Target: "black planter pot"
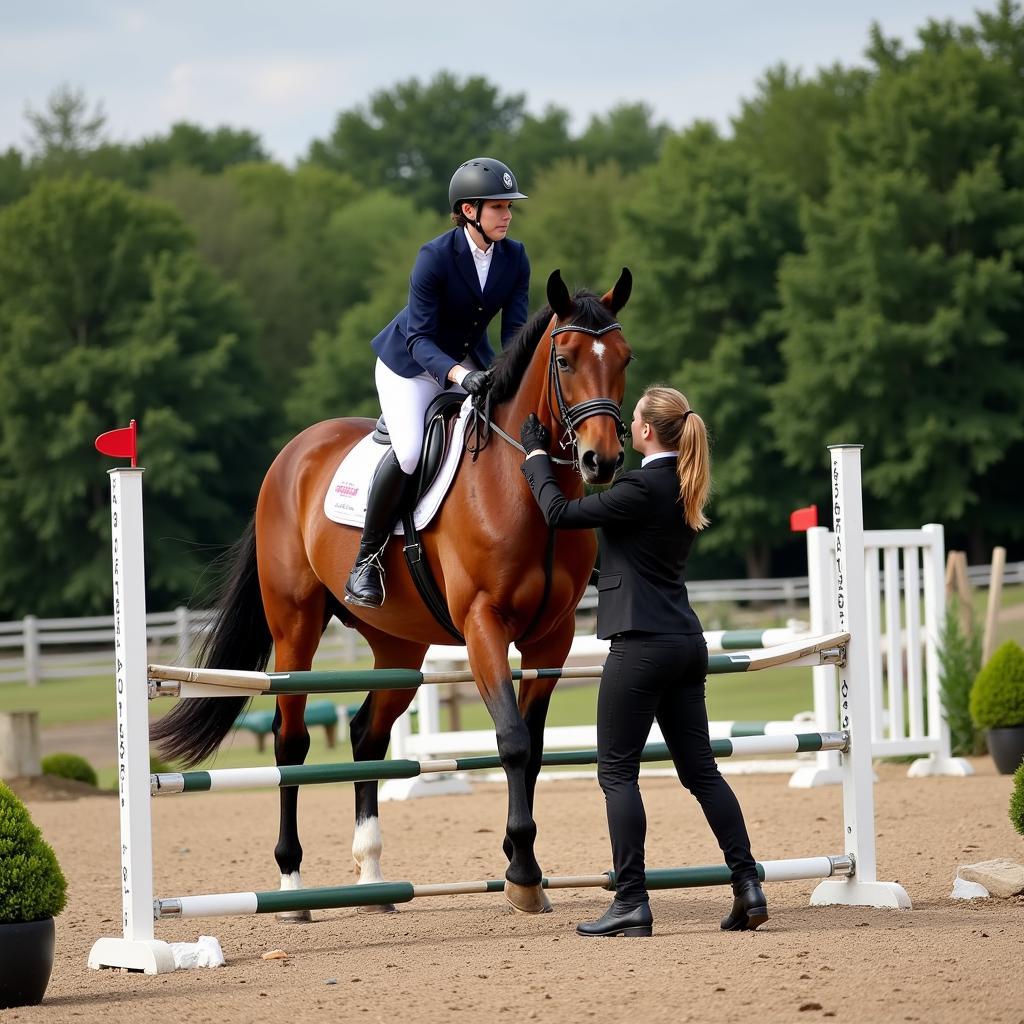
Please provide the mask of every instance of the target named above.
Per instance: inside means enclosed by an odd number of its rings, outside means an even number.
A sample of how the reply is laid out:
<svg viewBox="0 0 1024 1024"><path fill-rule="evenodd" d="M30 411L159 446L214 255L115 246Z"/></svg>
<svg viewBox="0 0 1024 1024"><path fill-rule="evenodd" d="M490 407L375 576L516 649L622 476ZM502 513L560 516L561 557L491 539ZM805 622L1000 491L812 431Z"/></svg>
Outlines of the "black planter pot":
<svg viewBox="0 0 1024 1024"><path fill-rule="evenodd" d="M31 922L0 923L0 1009L37 1004L42 1001L50 976L54 959L55 933L53 917Z"/></svg>
<svg viewBox="0 0 1024 1024"><path fill-rule="evenodd" d="M1001 774L1013 774L1024 759L1024 725L1010 727L987 729L987 740L989 751L997 768Z"/></svg>

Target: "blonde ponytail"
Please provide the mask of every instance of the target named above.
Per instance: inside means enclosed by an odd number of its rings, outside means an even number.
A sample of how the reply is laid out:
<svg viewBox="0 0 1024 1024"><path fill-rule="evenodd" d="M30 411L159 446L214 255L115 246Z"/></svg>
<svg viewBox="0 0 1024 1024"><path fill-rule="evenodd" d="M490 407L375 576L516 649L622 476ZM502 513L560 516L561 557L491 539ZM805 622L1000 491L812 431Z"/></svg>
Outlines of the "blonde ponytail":
<svg viewBox="0 0 1024 1024"><path fill-rule="evenodd" d="M682 504L686 523L695 531L703 530L710 522L704 511L709 499L711 484L709 441L705 423L699 414L690 409L688 399L677 390L661 386L653 386L646 389L642 397L642 417L649 423L662 444L669 448L678 450L677 469L679 480L679 500Z"/></svg>

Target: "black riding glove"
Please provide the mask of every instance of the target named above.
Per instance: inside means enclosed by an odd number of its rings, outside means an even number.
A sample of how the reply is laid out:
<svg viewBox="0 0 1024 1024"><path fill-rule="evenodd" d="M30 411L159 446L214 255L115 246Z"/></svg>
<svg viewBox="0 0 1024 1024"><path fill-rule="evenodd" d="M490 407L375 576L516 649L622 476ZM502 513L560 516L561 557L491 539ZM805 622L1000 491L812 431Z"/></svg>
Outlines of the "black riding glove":
<svg viewBox="0 0 1024 1024"><path fill-rule="evenodd" d="M535 413L531 413L524 422L521 428L520 439L527 455L538 449L547 451L551 438L550 431L539 420Z"/></svg>
<svg viewBox="0 0 1024 1024"><path fill-rule="evenodd" d="M469 395L485 395L490 388L492 382L490 376L487 372L479 370L474 370L467 373L463 378L461 382L461 386Z"/></svg>

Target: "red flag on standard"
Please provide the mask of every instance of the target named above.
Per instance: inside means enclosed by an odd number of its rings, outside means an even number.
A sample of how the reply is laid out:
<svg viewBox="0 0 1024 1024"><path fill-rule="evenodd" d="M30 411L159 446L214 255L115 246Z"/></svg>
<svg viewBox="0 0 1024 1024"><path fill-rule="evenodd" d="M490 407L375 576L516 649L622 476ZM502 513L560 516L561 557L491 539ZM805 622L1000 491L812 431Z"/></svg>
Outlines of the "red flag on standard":
<svg viewBox="0 0 1024 1024"><path fill-rule="evenodd" d="M137 449L136 444L137 431L136 422L133 418L128 427L112 430L99 435L95 441L95 448L103 454L116 458L130 458L132 467L136 466Z"/></svg>
<svg viewBox="0 0 1024 1024"><path fill-rule="evenodd" d="M795 510L791 513L790 520L790 528L792 532L802 532L818 525L817 508L816 503L809 506Z"/></svg>

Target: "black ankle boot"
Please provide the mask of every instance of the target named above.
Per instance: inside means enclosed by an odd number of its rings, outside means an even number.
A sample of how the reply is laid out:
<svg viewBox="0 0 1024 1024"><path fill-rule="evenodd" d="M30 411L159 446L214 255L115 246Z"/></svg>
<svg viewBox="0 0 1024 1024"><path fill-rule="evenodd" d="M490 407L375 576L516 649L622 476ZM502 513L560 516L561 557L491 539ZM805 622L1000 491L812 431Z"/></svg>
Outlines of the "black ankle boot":
<svg viewBox="0 0 1024 1024"><path fill-rule="evenodd" d="M769 918L765 895L759 881L755 879L734 886L734 903L729 915L722 919L720 926L722 930L733 931L755 930Z"/></svg>
<svg viewBox="0 0 1024 1024"><path fill-rule="evenodd" d="M584 936L599 936L603 937L620 936L651 936L653 919L649 904L645 902L634 906L623 905L616 898L610 907L602 917L596 921L579 923L576 927L577 934Z"/></svg>
<svg viewBox="0 0 1024 1024"><path fill-rule="evenodd" d="M379 608L385 600L384 575L381 558L394 524L401 513L404 502L408 495L413 478L403 472L392 450L383 460L371 483L362 538L353 568L346 584L344 599L346 603L364 607Z"/></svg>

